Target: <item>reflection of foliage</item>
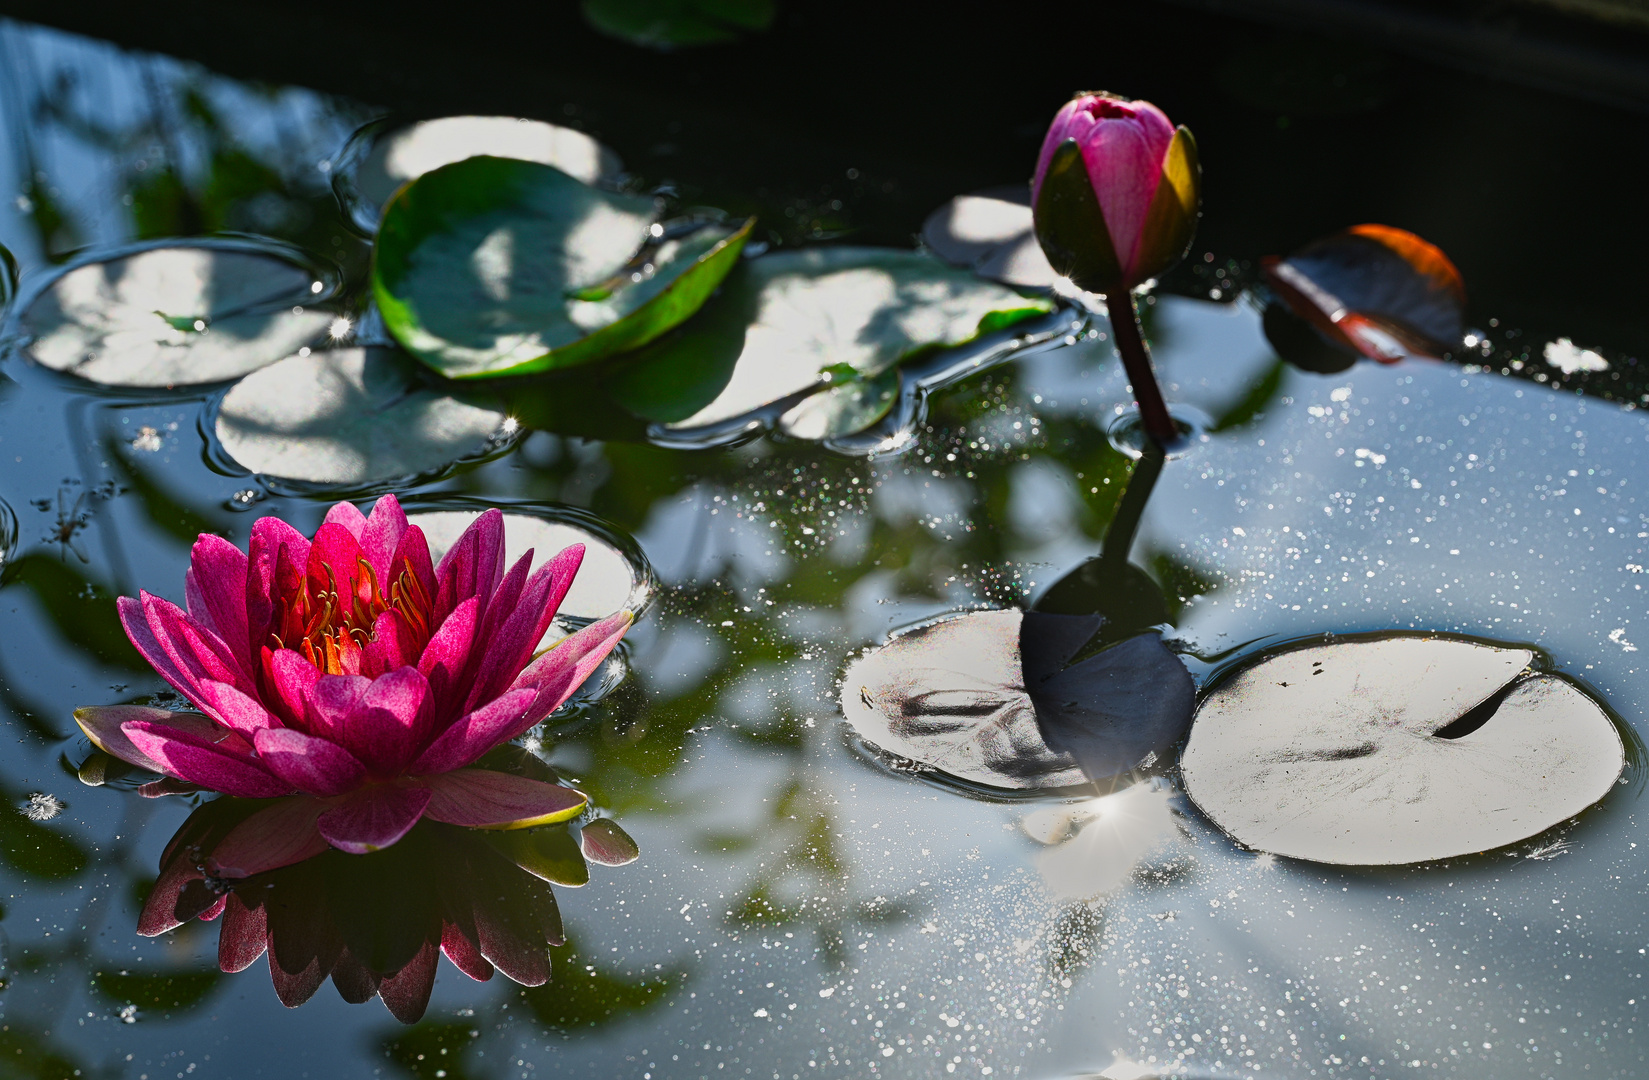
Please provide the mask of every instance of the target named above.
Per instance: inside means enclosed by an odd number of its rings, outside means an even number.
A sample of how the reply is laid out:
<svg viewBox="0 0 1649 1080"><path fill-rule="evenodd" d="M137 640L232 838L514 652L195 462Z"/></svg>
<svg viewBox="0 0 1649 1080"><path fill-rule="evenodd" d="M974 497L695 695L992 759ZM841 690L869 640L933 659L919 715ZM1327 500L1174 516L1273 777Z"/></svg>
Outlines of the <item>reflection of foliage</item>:
<svg viewBox="0 0 1649 1080"><path fill-rule="evenodd" d="M1196 598L1213 592L1220 584L1204 571L1166 551L1159 551L1149 558L1148 563L1153 575L1163 591L1163 597L1172 621L1177 624L1186 606Z"/></svg>
<svg viewBox="0 0 1649 1080"><path fill-rule="evenodd" d="M120 624L113 595L103 584L88 577L74 565L33 550L8 565L7 585L26 589L33 594L43 614L57 629L65 641L82 650L98 663L136 672L147 672L151 670L131 646Z"/></svg>
<svg viewBox="0 0 1649 1080"><path fill-rule="evenodd" d="M470 1080L481 1075L475 1064L466 1060L464 1053L481 1034L473 1024L426 1021L382 1041L381 1046L385 1056L408 1075L424 1080L433 1080L438 1077L448 1080Z"/></svg>
<svg viewBox="0 0 1649 1080"><path fill-rule="evenodd" d="M626 1019L650 1007L673 985L681 983L686 974L678 970L670 970L638 982L631 982L608 973L588 962L570 947L552 951L553 974L550 982L543 986L524 990L521 994L540 1023L553 1030L589 1028Z"/></svg>
<svg viewBox="0 0 1649 1080"><path fill-rule="evenodd" d="M133 973L129 971L100 971L95 974L92 985L102 997L116 1005L132 1005L144 1010L157 1010L169 1015L174 1011L186 1011L203 1003L222 980L222 973L214 970L185 970L163 973Z"/></svg>

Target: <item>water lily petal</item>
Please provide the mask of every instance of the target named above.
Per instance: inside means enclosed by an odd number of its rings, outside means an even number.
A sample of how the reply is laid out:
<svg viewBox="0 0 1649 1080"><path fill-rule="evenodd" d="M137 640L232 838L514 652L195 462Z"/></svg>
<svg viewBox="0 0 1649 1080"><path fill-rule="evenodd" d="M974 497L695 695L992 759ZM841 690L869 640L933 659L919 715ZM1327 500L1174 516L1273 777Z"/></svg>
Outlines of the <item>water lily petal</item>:
<svg viewBox="0 0 1649 1080"><path fill-rule="evenodd" d="M446 922L443 927L441 949L458 969L475 981L486 981L491 978L495 970L492 964L483 956L477 943L466 936L457 924Z"/></svg>
<svg viewBox="0 0 1649 1080"><path fill-rule="evenodd" d="M202 679L210 679L253 691L253 687L245 666L229 649L224 642L174 604L146 592L139 592L145 618L167 655L194 689Z"/></svg>
<svg viewBox="0 0 1649 1080"><path fill-rule="evenodd" d="M226 746L233 734L219 741L183 729L149 721L137 720L124 722L122 730L139 752L160 765L165 773L213 791L244 798L267 798L290 794L294 786L276 777L258 760Z"/></svg>
<svg viewBox="0 0 1649 1080"><path fill-rule="evenodd" d="M631 837L611 819L600 818L585 825L581 831L580 844L582 852L587 860L608 866L623 866L639 858L639 847Z"/></svg>
<svg viewBox="0 0 1649 1080"><path fill-rule="evenodd" d="M360 673L374 679L386 673L419 662L419 645L409 622L397 611L392 609L380 613L373 622L372 638L362 650Z"/></svg>
<svg viewBox="0 0 1649 1080"><path fill-rule="evenodd" d="M403 667L373 680L362 700L362 708L354 715L346 728L344 745L378 775L396 775L402 772L413 757L427 743L433 728L429 684L415 667Z"/></svg>
<svg viewBox="0 0 1649 1080"><path fill-rule="evenodd" d="M309 794L321 797L335 796L356 788L365 780L366 770L358 759L336 743L292 729L269 729L256 733L254 740L260 759L269 770L293 787Z"/></svg>
<svg viewBox="0 0 1649 1080"><path fill-rule="evenodd" d="M343 1000L350 1004L362 1004L378 994L379 979L346 947L332 969L331 975L334 986Z"/></svg>
<svg viewBox="0 0 1649 1080"><path fill-rule="evenodd" d="M425 813L434 820L467 827L515 829L568 820L580 813L588 801L584 794L573 789L485 769L466 768L425 779L432 794Z"/></svg>
<svg viewBox="0 0 1649 1080"><path fill-rule="evenodd" d="M280 904L266 908L267 938L271 979L279 999L287 1008L295 1008L313 996L335 965L343 949L342 938L321 897L311 896L308 903Z"/></svg>
<svg viewBox="0 0 1649 1080"><path fill-rule="evenodd" d="M244 736L249 736L259 730L273 726L279 726L279 721L258 700L234 686L211 679L201 679L196 687L200 703L221 719L224 725Z"/></svg>
<svg viewBox="0 0 1649 1080"><path fill-rule="evenodd" d="M497 694L482 695L480 673L486 668L503 629L517 613L529 575L534 550L530 549L513 564L501 580L500 585L486 604L482 621L470 659L470 668L466 673L467 691L462 711L468 712L481 702L489 699Z"/></svg>
<svg viewBox="0 0 1649 1080"><path fill-rule="evenodd" d="M501 741L516 738L559 708L601 664L631 626L634 617L629 611L622 611L583 628L557 644L538 658L517 678L511 689L533 688L538 694L528 714L528 719Z"/></svg>
<svg viewBox="0 0 1649 1080"><path fill-rule="evenodd" d="M360 565L363 554L359 541L345 526L335 523L323 523L312 539L305 567L306 584L312 595L322 595L334 589L342 604L349 605L357 595L362 574Z"/></svg>
<svg viewBox="0 0 1649 1080"><path fill-rule="evenodd" d="M431 614L436 597L438 588L427 538L422 528L416 525L409 525L402 534L391 559L390 570L383 583L386 598L393 583L398 580L403 571L410 573L428 608L424 616L430 620L429 626L437 625Z"/></svg>
<svg viewBox="0 0 1649 1080"><path fill-rule="evenodd" d="M117 612L128 638L139 653L165 680L186 697L193 693L194 683L171 658L155 631L150 625L141 600L124 596L117 599Z"/></svg>
<svg viewBox="0 0 1649 1080"><path fill-rule="evenodd" d="M255 813L234 827L225 838L210 850L207 864L216 878L242 878L300 862L326 851L329 846L316 829L316 820L326 806L308 795L288 797Z"/></svg>
<svg viewBox="0 0 1649 1080"><path fill-rule="evenodd" d="M202 533L191 550L191 566L187 576L195 585L200 601L198 609L192 596L189 605L190 614L209 627L224 641L233 655L245 665L250 659L245 598L248 575L248 556L232 543L218 536Z"/></svg>
<svg viewBox="0 0 1649 1080"><path fill-rule="evenodd" d="M307 562L309 541L293 527L276 517L266 516L255 521L251 529L245 597L249 645L261 648L268 638L279 597L281 553L283 548L288 550L287 565L300 568Z"/></svg>
<svg viewBox="0 0 1649 1080"><path fill-rule="evenodd" d="M537 698L537 693L529 688L509 692L462 718L440 734L408 768L413 775L430 775L448 772L471 764L492 748L514 737L511 733L521 729L521 722Z"/></svg>
<svg viewBox="0 0 1649 1080"><path fill-rule="evenodd" d="M403 837L421 817L432 796L428 788L378 785L357 790L320 816L317 827L332 846L351 854L363 854L390 846Z"/></svg>
<svg viewBox="0 0 1649 1080"><path fill-rule="evenodd" d="M465 706L466 711L500 694L524 668L548 627L572 583L584 556L584 544L575 544L561 551L530 578L497 633L489 636Z"/></svg>
<svg viewBox="0 0 1649 1080"><path fill-rule="evenodd" d="M439 954L434 943L426 942L414 959L394 975L383 978L379 984L379 994L391 1014L402 1023L411 1024L421 1019L427 1008L434 982Z"/></svg>
<svg viewBox="0 0 1649 1080"><path fill-rule="evenodd" d="M266 647L262 652L262 664L265 674L264 685L278 703L283 721L301 724L305 717L305 705L322 673L298 651L287 649L270 650Z"/></svg>
<svg viewBox="0 0 1649 1080"><path fill-rule="evenodd" d="M218 956L219 968L226 973L237 973L246 969L264 954L267 948L267 917L262 906L248 907L237 894L231 893L220 930Z"/></svg>
<svg viewBox="0 0 1649 1080"><path fill-rule="evenodd" d="M309 690L304 703L304 726L309 733L325 737L342 746L353 717L362 709L362 701L373 680L357 675L320 675Z"/></svg>
<svg viewBox="0 0 1649 1080"><path fill-rule="evenodd" d="M464 689L462 680L474 643L479 619L480 601L474 597L464 601L445 618L425 648L418 664L419 671L429 681L434 697L434 708L437 716L450 716L456 711Z"/></svg>
<svg viewBox="0 0 1649 1080"><path fill-rule="evenodd" d="M447 552L435 572L437 584L435 610L437 621L443 620L464 601L473 597L479 601L479 614L483 616L493 594L497 589L504 573L504 526L502 512L493 507L478 516Z"/></svg>
<svg viewBox="0 0 1649 1080"><path fill-rule="evenodd" d="M367 517L351 502L338 502L330 508L324 518L324 523L338 524L348 530L359 542L362 538L367 524Z"/></svg>
<svg viewBox="0 0 1649 1080"><path fill-rule="evenodd" d="M391 567L398 548L408 528L407 518L394 494L386 494L377 501L360 537L362 548L368 562L379 576L380 584L387 594Z"/></svg>
<svg viewBox="0 0 1649 1080"><path fill-rule="evenodd" d="M160 764L138 750L120 727L128 721L147 721L155 724L190 732L213 741L227 732L215 721L200 713L174 711L138 705L119 705L100 707L84 707L75 711L74 719L93 745L114 757L144 769L159 773L166 771Z"/></svg>

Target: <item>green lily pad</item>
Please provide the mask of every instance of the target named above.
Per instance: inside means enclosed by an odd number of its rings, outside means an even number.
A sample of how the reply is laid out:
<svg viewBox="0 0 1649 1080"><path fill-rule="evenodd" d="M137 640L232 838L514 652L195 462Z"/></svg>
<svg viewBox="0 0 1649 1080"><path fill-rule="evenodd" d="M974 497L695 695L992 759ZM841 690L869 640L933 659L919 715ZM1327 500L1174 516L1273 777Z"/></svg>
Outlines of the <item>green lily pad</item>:
<svg viewBox="0 0 1649 1080"><path fill-rule="evenodd" d="M587 363L649 342L695 312L736 262L754 219L733 225L707 224L681 235L658 221L656 200L595 189L548 165L481 155L435 169L399 191L384 210L373 269L373 290L388 331L413 354L448 378L475 378L536 372Z"/></svg>
<svg viewBox="0 0 1649 1080"><path fill-rule="evenodd" d="M243 379L228 391L217 409L213 430L224 453L241 467L268 478L358 488L439 471L458 460L487 454L512 436L517 428L503 413L462 401L417 379L417 369L391 349L347 348L292 356Z"/></svg>
<svg viewBox="0 0 1649 1080"><path fill-rule="evenodd" d="M863 431L879 421L891 411L899 396L902 378L898 368L867 378L855 378L805 398L780 417L777 426L781 432L794 438L816 441L841 438Z"/></svg>
<svg viewBox="0 0 1649 1080"><path fill-rule="evenodd" d="M317 304L331 299L335 286L331 274L309 264L293 250L269 242L194 241L136 248L81 260L39 283L20 302L16 331L29 340L23 352L46 367L106 385L128 387L171 387L228 381L270 364L321 338L336 315Z"/></svg>
<svg viewBox="0 0 1649 1080"><path fill-rule="evenodd" d="M800 398L852 378L864 380L856 390L845 387L837 405L858 402L846 411L865 414L867 403L879 407L884 384L874 380L904 362L938 349L958 346L1054 309L1049 299L1029 298L925 254L891 249L846 246L777 253L748 261L727 280L722 294L695 320L641 352L608 380L609 390L625 408L678 432L726 425L775 403L794 407ZM791 424L799 430L827 429L821 418L831 410L823 405L818 413L798 413Z"/></svg>
<svg viewBox="0 0 1649 1080"><path fill-rule="evenodd" d="M586 184L616 181L623 169L617 154L583 132L542 121L502 116L451 116L395 127L379 120L358 130L332 165L333 188L353 224L368 237L375 234L382 209L399 187L439 167L479 155L518 159L553 166Z"/></svg>

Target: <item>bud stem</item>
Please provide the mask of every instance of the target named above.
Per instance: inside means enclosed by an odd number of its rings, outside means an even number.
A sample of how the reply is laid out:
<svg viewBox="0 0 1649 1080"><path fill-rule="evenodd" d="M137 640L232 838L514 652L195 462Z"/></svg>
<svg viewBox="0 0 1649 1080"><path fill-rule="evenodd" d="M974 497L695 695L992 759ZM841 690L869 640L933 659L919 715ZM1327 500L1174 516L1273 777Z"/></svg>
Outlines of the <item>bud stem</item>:
<svg viewBox="0 0 1649 1080"><path fill-rule="evenodd" d="M1132 292L1127 289L1106 297L1115 342L1141 412L1144 430L1159 448L1165 449L1178 442L1179 432L1168 411L1153 371L1149 353L1142 336Z"/></svg>

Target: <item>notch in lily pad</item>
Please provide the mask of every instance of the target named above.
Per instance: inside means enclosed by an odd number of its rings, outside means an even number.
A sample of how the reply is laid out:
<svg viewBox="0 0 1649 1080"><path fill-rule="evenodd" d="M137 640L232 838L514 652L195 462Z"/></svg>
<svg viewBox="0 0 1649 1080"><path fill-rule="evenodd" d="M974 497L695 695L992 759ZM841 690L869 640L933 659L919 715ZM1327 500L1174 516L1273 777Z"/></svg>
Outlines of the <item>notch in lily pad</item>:
<svg viewBox="0 0 1649 1080"><path fill-rule="evenodd" d="M729 221L710 215L660 222L660 202L651 197L601 191L547 164L477 155L433 170L401 188L385 207L374 257L371 286L387 330L414 356L447 378L468 379L527 374L585 364L646 344L694 314L735 265L755 219Z"/></svg>
<svg viewBox="0 0 1649 1080"><path fill-rule="evenodd" d="M1264 656L1215 686L1198 710L1181 763L1186 792L1201 810L1235 840L1253 849L1324 864L1397 866L1486 852L1525 840L1574 817L1606 796L1625 768L1625 747L1620 733L1600 703L1573 681L1539 669L1532 649L1444 636L1389 634L1311 644Z"/></svg>

